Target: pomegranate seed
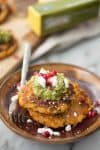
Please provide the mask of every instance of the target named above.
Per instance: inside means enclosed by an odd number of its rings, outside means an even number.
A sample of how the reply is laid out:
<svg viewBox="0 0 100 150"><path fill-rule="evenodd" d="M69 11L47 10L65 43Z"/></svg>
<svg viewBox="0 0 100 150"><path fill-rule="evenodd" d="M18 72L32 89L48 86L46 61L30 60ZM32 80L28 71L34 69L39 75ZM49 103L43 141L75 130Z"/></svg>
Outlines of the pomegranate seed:
<svg viewBox="0 0 100 150"><path fill-rule="evenodd" d="M88 115L89 119L90 117L94 117L97 113L97 111L96 110L92 110L90 111L89 111Z"/></svg>
<svg viewBox="0 0 100 150"><path fill-rule="evenodd" d="M51 73L48 73L46 77L47 79L51 77L52 77Z"/></svg>
<svg viewBox="0 0 100 150"><path fill-rule="evenodd" d="M55 75L55 72L53 71L49 73L50 78L51 77Z"/></svg>
<svg viewBox="0 0 100 150"><path fill-rule="evenodd" d="M43 134L44 137L46 138L50 137L50 133L47 131L46 130Z"/></svg>
<svg viewBox="0 0 100 150"><path fill-rule="evenodd" d="M57 74L58 73L54 70L46 74L39 73L41 74L40 75L44 77L46 79L47 79Z"/></svg>
<svg viewBox="0 0 100 150"><path fill-rule="evenodd" d="M42 74L42 77L45 79L47 79L47 74Z"/></svg>
<svg viewBox="0 0 100 150"><path fill-rule="evenodd" d="M45 75L43 73L39 73L40 77L41 76Z"/></svg>
<svg viewBox="0 0 100 150"><path fill-rule="evenodd" d="M80 100L82 103L86 103L84 102L86 101L85 96L81 96Z"/></svg>
<svg viewBox="0 0 100 150"><path fill-rule="evenodd" d="M62 130L61 133L65 133L65 130Z"/></svg>
<svg viewBox="0 0 100 150"><path fill-rule="evenodd" d="M53 72L49 72L47 75L47 79L56 75L58 73L55 71L51 71Z"/></svg>
<svg viewBox="0 0 100 150"><path fill-rule="evenodd" d="M47 79L46 84L47 86L51 86L53 84L48 80Z"/></svg>
<svg viewBox="0 0 100 150"><path fill-rule="evenodd" d="M57 73L57 71L53 70L52 72L55 76Z"/></svg>
<svg viewBox="0 0 100 150"><path fill-rule="evenodd" d="M95 106L100 106L100 102L95 100L94 103Z"/></svg>
<svg viewBox="0 0 100 150"><path fill-rule="evenodd" d="M97 115L97 111L95 110L93 110L92 113L92 117L95 117L93 116Z"/></svg>
<svg viewBox="0 0 100 150"><path fill-rule="evenodd" d="M92 111L89 111L88 115L89 119L92 115Z"/></svg>
<svg viewBox="0 0 100 150"><path fill-rule="evenodd" d="M51 77L50 74L50 73L46 74L41 74L41 76L47 80L47 79Z"/></svg>

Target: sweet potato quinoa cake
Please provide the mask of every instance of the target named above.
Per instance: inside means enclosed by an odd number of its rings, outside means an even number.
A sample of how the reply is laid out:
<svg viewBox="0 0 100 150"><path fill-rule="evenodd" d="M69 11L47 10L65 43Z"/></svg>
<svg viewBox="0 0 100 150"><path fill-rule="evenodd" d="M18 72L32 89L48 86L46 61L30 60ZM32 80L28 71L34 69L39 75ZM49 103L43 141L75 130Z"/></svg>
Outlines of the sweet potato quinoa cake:
<svg viewBox="0 0 100 150"><path fill-rule="evenodd" d="M7 3L6 5L6 3L2 1L2 3L0 0L0 24L4 22L8 17L10 13L10 9L8 5Z"/></svg>
<svg viewBox="0 0 100 150"><path fill-rule="evenodd" d="M15 52L15 50L17 49L18 43L17 45L17 40L15 38L9 31L5 31L1 29L0 30L0 59L2 59L9 56L14 52Z"/></svg>
<svg viewBox="0 0 100 150"><path fill-rule="evenodd" d="M66 77L63 73L59 73L55 71L49 71L41 68L40 72L35 72L31 78L25 85L18 93L18 101L20 106L28 111L32 119L37 122L47 127L54 128L54 129L67 126L68 125L72 126L76 126L77 124L82 122L87 116L89 112L93 109L93 105L92 102L86 92L75 82L73 82Z"/></svg>

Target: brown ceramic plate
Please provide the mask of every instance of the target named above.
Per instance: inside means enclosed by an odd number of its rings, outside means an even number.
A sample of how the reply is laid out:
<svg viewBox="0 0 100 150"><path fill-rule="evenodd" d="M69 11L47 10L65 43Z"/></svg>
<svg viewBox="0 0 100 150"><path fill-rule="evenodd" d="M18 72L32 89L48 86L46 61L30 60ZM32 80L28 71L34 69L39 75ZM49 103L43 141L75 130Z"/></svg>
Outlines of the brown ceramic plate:
<svg viewBox="0 0 100 150"><path fill-rule="evenodd" d="M32 140L36 140L40 142L51 143L66 143L74 141L83 137L96 130L100 128L100 117L98 114L96 117L89 119L84 120L82 124L80 124L72 131L66 134L66 136L56 137L54 137L50 139L44 137L40 135L34 134L33 135L26 131L21 129L17 126L10 120L8 112L9 98L9 93L11 96L11 92L15 84L17 84L20 80L20 71L18 71L7 78L3 83L0 88L0 116L2 120L6 125L9 128L16 133L22 136ZM33 74L34 71L36 71L40 70L41 67L43 67L50 70L55 69L59 72L64 72L65 74L66 75L73 80L74 80L80 84L84 89L86 89L92 100L100 100L100 78L96 75L80 67L75 66L66 64L43 64L41 65L37 65L30 67L28 75L28 77Z"/></svg>

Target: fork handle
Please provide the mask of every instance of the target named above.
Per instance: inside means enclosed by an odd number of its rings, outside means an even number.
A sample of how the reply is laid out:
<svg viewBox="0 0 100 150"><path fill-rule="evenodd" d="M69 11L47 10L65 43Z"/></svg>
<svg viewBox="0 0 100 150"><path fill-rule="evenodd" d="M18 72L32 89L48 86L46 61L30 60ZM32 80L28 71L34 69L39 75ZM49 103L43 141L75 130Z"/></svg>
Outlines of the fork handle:
<svg viewBox="0 0 100 150"><path fill-rule="evenodd" d="M24 48L24 53L23 62L21 76L21 87L25 84L28 71L30 60L31 56L32 46L29 42L24 42L22 45L23 50Z"/></svg>

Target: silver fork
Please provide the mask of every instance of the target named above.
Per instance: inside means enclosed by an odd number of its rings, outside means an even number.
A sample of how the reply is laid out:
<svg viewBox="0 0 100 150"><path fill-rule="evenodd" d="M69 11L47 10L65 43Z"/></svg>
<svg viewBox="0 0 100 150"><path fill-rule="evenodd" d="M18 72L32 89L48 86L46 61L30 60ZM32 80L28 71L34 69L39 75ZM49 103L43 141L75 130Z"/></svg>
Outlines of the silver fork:
<svg viewBox="0 0 100 150"><path fill-rule="evenodd" d="M26 42L23 42L22 46L22 50L23 48L24 50L23 65L22 66L21 77L20 88L23 87L24 83L25 85L26 80L29 67L30 59L31 58L32 44L28 43L30 42L24 41ZM16 123L16 119L17 121L20 115L20 118L23 118L22 113L16 111L18 106L18 95L16 99L16 95L14 99L13 97L13 101L11 101L11 104L9 106L9 115L11 118L11 119L15 120Z"/></svg>

